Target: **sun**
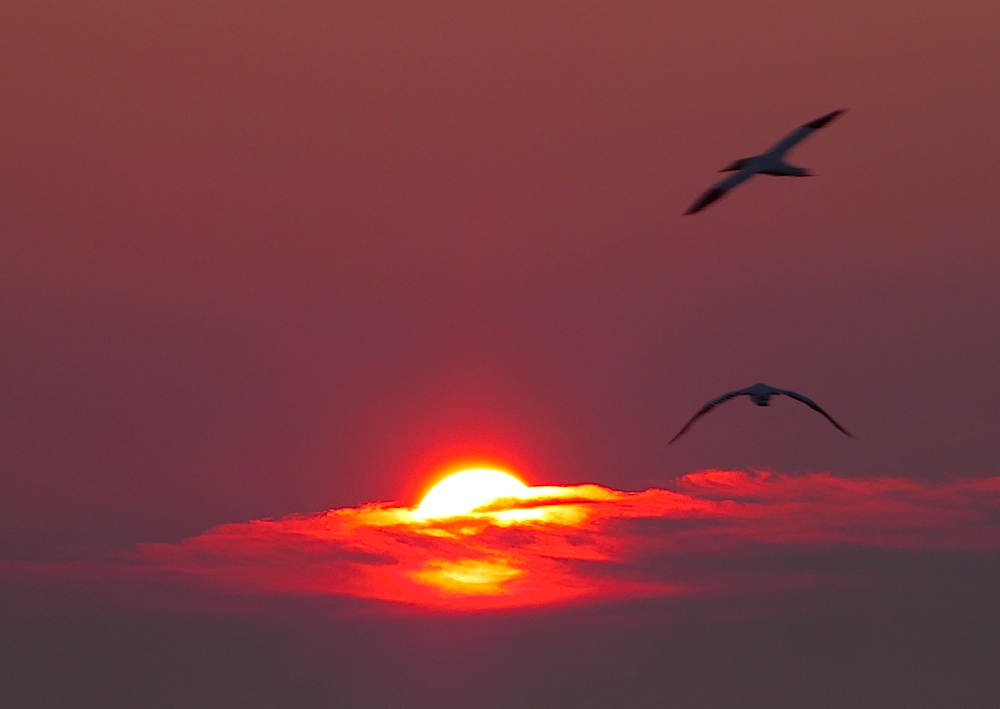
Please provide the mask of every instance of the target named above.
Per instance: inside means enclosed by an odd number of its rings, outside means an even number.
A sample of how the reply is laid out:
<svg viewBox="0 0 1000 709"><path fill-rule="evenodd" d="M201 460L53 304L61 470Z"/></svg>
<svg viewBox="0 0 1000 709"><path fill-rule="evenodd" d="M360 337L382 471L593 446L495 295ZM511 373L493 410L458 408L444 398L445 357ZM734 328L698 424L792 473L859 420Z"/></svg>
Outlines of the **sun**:
<svg viewBox="0 0 1000 709"><path fill-rule="evenodd" d="M476 468L457 472L443 479L429 491L413 511L412 516L418 520L447 517L466 514L499 498L520 498L529 490L528 486L513 475L499 470L487 468Z"/></svg>

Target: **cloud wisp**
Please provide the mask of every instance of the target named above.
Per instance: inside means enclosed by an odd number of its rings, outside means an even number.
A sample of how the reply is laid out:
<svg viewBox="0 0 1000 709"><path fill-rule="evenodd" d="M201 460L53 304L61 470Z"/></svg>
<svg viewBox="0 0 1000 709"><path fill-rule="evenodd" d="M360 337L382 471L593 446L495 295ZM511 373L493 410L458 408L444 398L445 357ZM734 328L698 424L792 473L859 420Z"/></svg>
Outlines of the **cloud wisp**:
<svg viewBox="0 0 1000 709"><path fill-rule="evenodd" d="M219 526L175 544L140 544L130 553L106 560L57 565L31 564L33 572L101 582L130 580L168 582L191 593L314 596L363 599L436 611L480 611L658 597L699 595L877 582L880 571L863 565L825 564L832 550L850 549L857 559L869 552L978 552L1000 550L1000 477L929 484L898 478L847 479L828 474L789 475L712 470L682 476L668 489L624 492L593 485L535 488L523 499L498 500L469 514L432 520L416 520L411 509L382 503L283 518Z"/></svg>

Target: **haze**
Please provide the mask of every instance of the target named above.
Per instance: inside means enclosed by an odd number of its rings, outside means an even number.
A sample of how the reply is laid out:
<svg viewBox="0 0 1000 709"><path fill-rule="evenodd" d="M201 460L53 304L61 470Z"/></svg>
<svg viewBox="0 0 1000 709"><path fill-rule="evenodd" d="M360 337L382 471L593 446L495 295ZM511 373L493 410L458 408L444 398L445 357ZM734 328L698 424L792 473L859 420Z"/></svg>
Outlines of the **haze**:
<svg viewBox="0 0 1000 709"><path fill-rule="evenodd" d="M174 544L214 526L382 501L414 504L439 466L464 458L500 460L532 484L597 484L639 491L703 469L898 477L928 483L997 476L1000 331L999 142L1000 5L985 0L876 3L576 1L416 2L12 0L0 25L0 438L0 559L41 562L155 542ZM736 613L650 604L546 614L428 620L379 618L316 621L311 609L281 605L239 613L125 607L79 590L3 587L0 696L9 707L536 706L835 707L993 707L1000 701L996 555L951 557L927 554L893 568L918 580L895 600L865 595ZM757 178L694 218L680 214L729 161L762 150L792 127L842 106L851 111L796 149L795 160L817 174L809 179ZM808 394L859 438L852 442L794 400L759 409L743 399L718 408L669 449L664 444L706 400L759 380ZM889 564L846 551L831 564Z"/></svg>

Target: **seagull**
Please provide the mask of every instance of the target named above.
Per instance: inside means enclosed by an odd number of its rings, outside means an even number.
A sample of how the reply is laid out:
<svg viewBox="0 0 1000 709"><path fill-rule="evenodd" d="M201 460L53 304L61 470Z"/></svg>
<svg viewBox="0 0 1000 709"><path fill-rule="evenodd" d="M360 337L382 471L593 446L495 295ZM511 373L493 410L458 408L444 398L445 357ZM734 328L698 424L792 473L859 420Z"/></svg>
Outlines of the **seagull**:
<svg viewBox="0 0 1000 709"><path fill-rule="evenodd" d="M778 176L812 176L808 170L783 162L787 152L814 132L823 127L845 112L846 109L839 109L798 127L764 153L735 161L719 172L735 172L705 192L684 214L689 215L700 211L723 196L730 190L757 174L764 174Z"/></svg>
<svg viewBox="0 0 1000 709"><path fill-rule="evenodd" d="M758 383L749 387L724 394L708 402L687 422L677 435L669 441L668 445L673 443L678 439L701 417L718 405L737 396L748 395L757 406L768 406L773 395L785 395L802 402L828 419L836 428L849 437L854 438L851 434L812 400L797 392L775 388L763 383Z"/></svg>

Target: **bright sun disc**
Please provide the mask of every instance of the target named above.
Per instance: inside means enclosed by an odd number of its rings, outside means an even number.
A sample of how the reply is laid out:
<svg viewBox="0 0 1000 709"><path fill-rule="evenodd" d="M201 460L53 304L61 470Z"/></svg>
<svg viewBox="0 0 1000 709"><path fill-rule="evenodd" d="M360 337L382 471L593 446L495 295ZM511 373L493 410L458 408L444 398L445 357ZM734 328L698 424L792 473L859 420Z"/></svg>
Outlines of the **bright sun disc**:
<svg viewBox="0 0 1000 709"><path fill-rule="evenodd" d="M514 476L498 470L483 468L478 468L458 472L443 479L428 492L412 514L417 520L422 520L466 514L498 498L521 497L529 488Z"/></svg>

